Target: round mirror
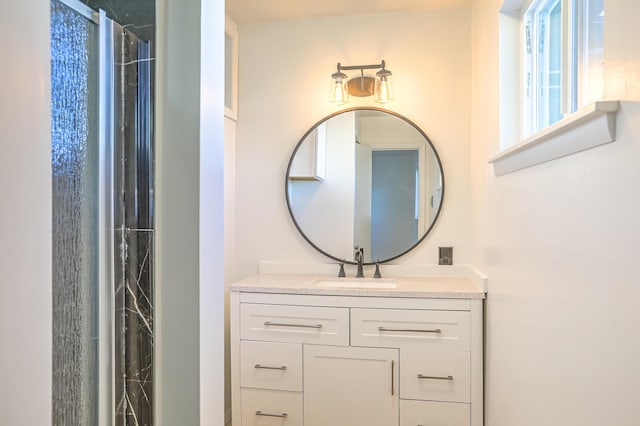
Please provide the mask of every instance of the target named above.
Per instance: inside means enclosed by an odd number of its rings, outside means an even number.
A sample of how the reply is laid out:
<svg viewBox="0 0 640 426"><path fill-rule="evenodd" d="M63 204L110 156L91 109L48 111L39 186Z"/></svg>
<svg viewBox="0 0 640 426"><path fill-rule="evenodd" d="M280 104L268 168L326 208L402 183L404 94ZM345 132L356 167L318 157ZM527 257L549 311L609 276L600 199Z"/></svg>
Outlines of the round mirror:
<svg viewBox="0 0 640 426"><path fill-rule="evenodd" d="M426 237L433 226L441 210L444 188L444 180L441 162L431 142L424 132L405 117L389 111L372 108L354 108L328 116L307 131L295 148L288 165L285 184L286 195L289 211L295 225L305 239L316 249L328 257L341 262L354 263L355 252L362 250L365 264L390 261L408 252Z"/></svg>

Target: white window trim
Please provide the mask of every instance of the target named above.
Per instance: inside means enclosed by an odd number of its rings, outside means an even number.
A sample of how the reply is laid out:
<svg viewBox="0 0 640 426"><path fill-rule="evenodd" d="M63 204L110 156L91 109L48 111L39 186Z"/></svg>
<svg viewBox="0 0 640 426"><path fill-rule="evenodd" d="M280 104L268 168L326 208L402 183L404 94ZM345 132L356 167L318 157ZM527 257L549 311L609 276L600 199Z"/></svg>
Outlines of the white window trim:
<svg viewBox="0 0 640 426"><path fill-rule="evenodd" d="M511 145L489 158L488 162L493 165L495 175L500 176L560 158L615 141L616 116L621 104L618 100L602 100L593 103L571 114L554 124L530 136L521 139L516 144ZM533 0L505 0L501 12L506 21L507 34L500 34L500 55L501 59L500 70L501 74L500 101L500 140L517 140L524 121L523 117L522 86L518 83L522 77L514 74L518 73L515 58L522 58L522 40L518 37L519 43L514 43L514 19L519 19L521 24L525 12L529 7ZM515 101L519 104L518 108L511 108ZM523 66L522 59L517 59L518 63ZM523 34L520 26L519 33Z"/></svg>
<svg viewBox="0 0 640 426"><path fill-rule="evenodd" d="M489 159L489 163L493 165L496 176L507 174L542 163L560 158L615 141L616 115L620 107L620 101L615 100L611 101L598 101L593 103L535 134L522 140L517 144L502 151Z"/></svg>
<svg viewBox="0 0 640 426"><path fill-rule="evenodd" d="M233 120L237 121L238 107L238 29L236 24L227 16L225 16L225 36L230 37L232 41L231 64L231 75L225 75L225 91L230 85L231 93L231 100L232 104L231 107L225 106L225 116Z"/></svg>

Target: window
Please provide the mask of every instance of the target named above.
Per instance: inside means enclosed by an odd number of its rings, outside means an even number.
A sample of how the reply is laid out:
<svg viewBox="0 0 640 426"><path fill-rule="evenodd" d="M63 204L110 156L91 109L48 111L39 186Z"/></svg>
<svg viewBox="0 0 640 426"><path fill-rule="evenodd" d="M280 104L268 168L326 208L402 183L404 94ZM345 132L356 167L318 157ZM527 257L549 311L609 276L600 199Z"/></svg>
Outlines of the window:
<svg viewBox="0 0 640 426"><path fill-rule="evenodd" d="M238 103L238 30L236 24L228 17L226 17L225 26L225 89L224 96L225 116L237 121Z"/></svg>
<svg viewBox="0 0 640 426"><path fill-rule="evenodd" d="M604 0L534 0L523 18L524 28L524 134L529 135L540 131L602 96L602 63L603 55L602 42L604 14L603 7Z"/></svg>

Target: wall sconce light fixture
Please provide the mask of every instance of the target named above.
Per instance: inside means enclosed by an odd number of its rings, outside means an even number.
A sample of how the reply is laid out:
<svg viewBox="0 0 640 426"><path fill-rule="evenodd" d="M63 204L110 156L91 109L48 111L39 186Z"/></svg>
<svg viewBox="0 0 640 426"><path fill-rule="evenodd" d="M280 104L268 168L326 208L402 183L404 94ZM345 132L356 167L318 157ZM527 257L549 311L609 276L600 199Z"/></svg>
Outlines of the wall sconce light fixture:
<svg viewBox="0 0 640 426"><path fill-rule="evenodd" d="M342 66L339 62L337 65L337 72L331 75L331 101L339 105L349 102L349 96L363 97L374 96L375 101L381 103L385 103L393 100L392 72L385 68L385 62L383 59L380 64L368 65L364 65ZM360 75L352 78L343 72L343 70L360 70ZM365 75L363 71L367 69L379 69L375 76Z"/></svg>

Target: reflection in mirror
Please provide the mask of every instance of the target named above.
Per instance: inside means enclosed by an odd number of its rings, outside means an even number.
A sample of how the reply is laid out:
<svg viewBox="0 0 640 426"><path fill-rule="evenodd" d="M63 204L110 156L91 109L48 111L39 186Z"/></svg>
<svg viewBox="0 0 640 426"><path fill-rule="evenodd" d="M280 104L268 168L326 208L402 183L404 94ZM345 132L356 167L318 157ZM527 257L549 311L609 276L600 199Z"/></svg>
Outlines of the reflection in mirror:
<svg viewBox="0 0 640 426"><path fill-rule="evenodd" d="M442 167L438 156L426 135L410 121L394 113L378 109L352 109L328 117L309 130L298 144L289 163L286 182L286 192L289 209L295 224L305 239L315 248L335 260L353 262L355 250L363 247L366 263L385 262L402 255L419 243L431 229L440 211L444 187Z"/></svg>

